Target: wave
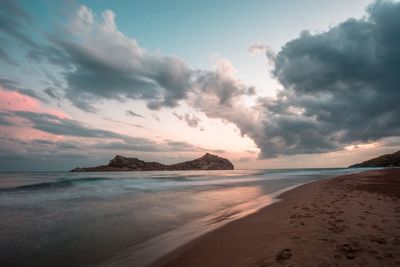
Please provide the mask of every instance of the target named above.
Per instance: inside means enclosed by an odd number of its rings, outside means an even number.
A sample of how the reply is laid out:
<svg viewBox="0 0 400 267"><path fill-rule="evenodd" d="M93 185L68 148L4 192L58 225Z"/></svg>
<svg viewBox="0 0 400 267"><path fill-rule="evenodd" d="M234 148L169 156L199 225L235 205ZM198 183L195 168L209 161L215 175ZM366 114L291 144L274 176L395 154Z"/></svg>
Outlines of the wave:
<svg viewBox="0 0 400 267"><path fill-rule="evenodd" d="M114 180L111 178L99 177L96 177L92 178L83 178L69 179L61 180L50 182L45 182L33 184L29 184L15 187L11 188L6 188L0 189L0 191L7 191L38 190L55 189L68 187L78 183L82 183L99 181L108 180Z"/></svg>

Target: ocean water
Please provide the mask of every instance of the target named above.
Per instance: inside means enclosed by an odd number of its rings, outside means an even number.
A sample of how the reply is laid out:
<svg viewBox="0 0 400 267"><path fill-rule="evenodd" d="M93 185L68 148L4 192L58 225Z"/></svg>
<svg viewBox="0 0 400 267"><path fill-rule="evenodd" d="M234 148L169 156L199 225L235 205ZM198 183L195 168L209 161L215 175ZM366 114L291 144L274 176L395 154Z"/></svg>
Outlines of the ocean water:
<svg viewBox="0 0 400 267"><path fill-rule="evenodd" d="M358 171L357 169L289 169L282 170L189 171L153 172L109 172L87 173L54 172L10 173L0 173L0 266L145 266L157 258L188 241L216 228L232 220L245 216L274 201L277 193L294 186L316 180Z"/></svg>

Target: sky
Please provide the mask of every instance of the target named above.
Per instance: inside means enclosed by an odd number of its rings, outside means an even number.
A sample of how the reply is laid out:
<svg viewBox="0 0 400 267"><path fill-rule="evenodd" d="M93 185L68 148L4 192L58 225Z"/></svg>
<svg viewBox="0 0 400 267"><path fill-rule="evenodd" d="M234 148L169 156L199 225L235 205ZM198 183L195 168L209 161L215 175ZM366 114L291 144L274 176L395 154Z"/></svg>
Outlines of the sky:
<svg viewBox="0 0 400 267"><path fill-rule="evenodd" d="M396 1L238 1L108 1L104 0L76 1L47 0L27 1L1 0L0 23L0 171L54 171L103 164L118 154L169 164L196 158L207 152L229 158L238 169L344 167L386 153L400 150L400 4Z"/></svg>

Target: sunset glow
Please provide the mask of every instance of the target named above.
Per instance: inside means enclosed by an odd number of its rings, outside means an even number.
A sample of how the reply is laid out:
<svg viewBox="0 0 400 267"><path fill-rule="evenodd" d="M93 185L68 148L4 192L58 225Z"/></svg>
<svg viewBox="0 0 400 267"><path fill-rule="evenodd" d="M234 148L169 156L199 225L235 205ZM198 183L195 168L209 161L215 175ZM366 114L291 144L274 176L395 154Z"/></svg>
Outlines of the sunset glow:
<svg viewBox="0 0 400 267"><path fill-rule="evenodd" d="M5 1L12 12L1 12L2 16L14 29L0 29L5 45L0 51L0 125L1 167L16 166L17 162L10 162L9 155L25 160L20 165L27 169L46 169L49 165L35 159L64 160L43 152L43 141L51 140L54 151L76 155L79 159L70 158L64 168L69 169L80 163L99 163L117 154L171 163L196 157L208 151L231 159L238 168L321 167L339 167L363 160L374 154L391 152L399 148L399 90L393 87L398 81L393 68L385 69L388 59L398 57L395 50L372 51L381 47L389 47L391 42L375 38L383 19L380 12L394 10L395 2L360 1L304 4L278 2L259 2L259 8L243 7L238 3L194 5L210 16L206 20L189 5L150 6L140 2L56 2ZM360 27L371 27L369 35L360 40L349 32ZM285 9L287 5L292 7L278 18L273 10ZM382 55L378 60L365 58L371 54ZM301 9L301 19L293 15L296 9ZM185 27L177 18L184 18L189 26ZM370 49L353 49L368 44ZM219 13L226 13L225 20L220 20ZM376 73L375 80L370 82L371 73ZM241 24L248 15L253 19ZM326 61L325 58L335 58L336 62ZM128 16L127 9L135 13ZM154 17L160 9L162 14Z"/></svg>

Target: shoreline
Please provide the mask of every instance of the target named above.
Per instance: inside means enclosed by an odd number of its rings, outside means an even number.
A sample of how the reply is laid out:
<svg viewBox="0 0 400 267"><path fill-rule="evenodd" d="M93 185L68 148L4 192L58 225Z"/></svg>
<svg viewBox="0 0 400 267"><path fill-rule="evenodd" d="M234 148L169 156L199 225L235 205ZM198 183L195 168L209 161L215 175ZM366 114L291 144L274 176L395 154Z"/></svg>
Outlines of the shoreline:
<svg viewBox="0 0 400 267"><path fill-rule="evenodd" d="M234 221L238 220L256 213L262 209L282 200L280 198L281 195L302 185L314 182L314 180L303 183L299 183L259 197L255 199L220 211L201 218L170 231L152 238L144 243L139 247L130 248L119 254L109 259L95 264L97 266L101 266L105 267L110 266L132 266L133 263L136 267L141 267L150 266L167 255L174 252L189 243Z"/></svg>
<svg viewBox="0 0 400 267"><path fill-rule="evenodd" d="M278 200L256 212L228 223L195 239L155 261L151 266L290 266L400 266L400 188L400 169L391 169L369 170L358 173L343 175L323 180L310 182L299 186L275 196Z"/></svg>

